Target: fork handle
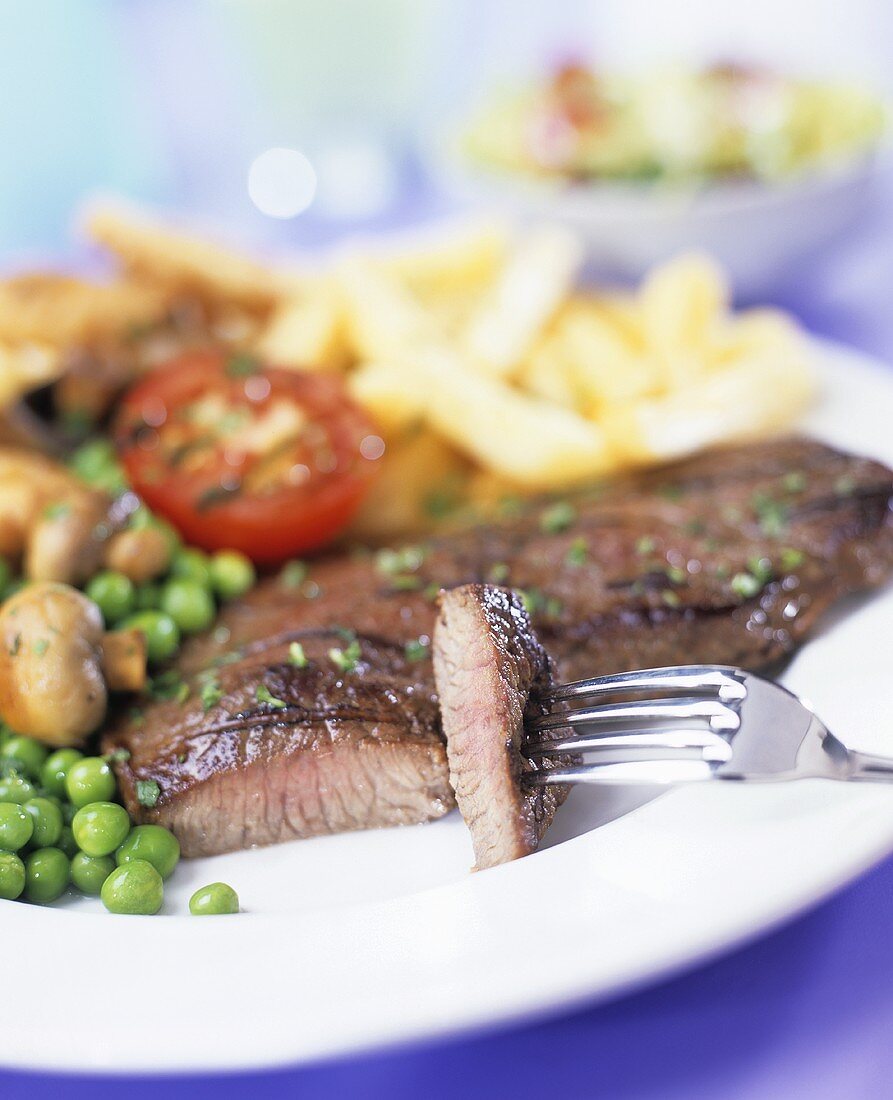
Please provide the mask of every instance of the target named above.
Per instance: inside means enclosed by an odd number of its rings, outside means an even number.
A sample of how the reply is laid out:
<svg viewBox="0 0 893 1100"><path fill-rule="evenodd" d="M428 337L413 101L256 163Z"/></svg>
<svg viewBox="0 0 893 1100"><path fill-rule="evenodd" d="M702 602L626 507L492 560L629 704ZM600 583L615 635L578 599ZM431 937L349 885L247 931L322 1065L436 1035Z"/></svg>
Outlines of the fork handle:
<svg viewBox="0 0 893 1100"><path fill-rule="evenodd" d="M857 751L850 749L847 755L847 761L850 769L847 778L851 780L882 781L893 781L893 757L876 755Z"/></svg>

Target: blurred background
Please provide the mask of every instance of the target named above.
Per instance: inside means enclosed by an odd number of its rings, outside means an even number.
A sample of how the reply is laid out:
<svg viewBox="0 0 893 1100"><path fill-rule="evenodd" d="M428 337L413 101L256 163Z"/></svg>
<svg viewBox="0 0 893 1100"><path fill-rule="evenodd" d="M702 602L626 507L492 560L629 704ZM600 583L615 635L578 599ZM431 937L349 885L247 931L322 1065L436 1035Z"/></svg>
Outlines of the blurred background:
<svg viewBox="0 0 893 1100"><path fill-rule="evenodd" d="M85 195L107 191L149 204L268 250L312 248L347 233L407 225L444 216L467 202L433 170L447 122L494 85L534 75L572 55L622 69L667 59L694 63L733 59L768 64L790 72L854 80L887 94L893 91L893 7L885 0L690 1L684 5L639 0L347 0L28 0L2 0L4 34L0 40L0 141L7 168L0 179L0 249L6 269L45 260L83 262L71 232L72 214ZM886 177L879 173L860 198L859 217L818 263L795 265L770 284L742 288L745 298L768 297L798 312L810 326L880 352L893 346L882 288L893 273L893 203L886 201ZM282 171L292 181L285 199L276 189ZM291 150L287 156L263 156L270 148Z"/></svg>

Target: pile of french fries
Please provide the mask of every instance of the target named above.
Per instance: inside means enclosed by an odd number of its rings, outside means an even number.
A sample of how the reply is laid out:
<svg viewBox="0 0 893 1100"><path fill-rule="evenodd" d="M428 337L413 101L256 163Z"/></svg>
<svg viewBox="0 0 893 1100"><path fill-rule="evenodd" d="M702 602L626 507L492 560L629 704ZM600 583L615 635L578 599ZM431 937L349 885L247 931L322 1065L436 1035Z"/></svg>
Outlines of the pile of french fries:
<svg viewBox="0 0 893 1100"><path fill-rule="evenodd" d="M773 310L733 313L724 273L705 255L685 255L656 268L634 292L593 292L580 288L581 247L566 231L549 226L514 232L499 224L467 224L390 243L347 243L312 265L295 270L263 264L117 208L96 208L84 222L89 236L117 259L114 279L101 285L53 276L29 276L0 284L0 405L62 374L70 347L135 322L147 322L179 294L196 293L214 304L241 346L287 368L341 372L353 397L372 412L386 444L383 474L357 523L356 536L378 540L418 533L469 507L484 508L506 496L558 489L630 468L669 461L712 445L770 434L791 425L814 395L808 343L791 319Z"/></svg>

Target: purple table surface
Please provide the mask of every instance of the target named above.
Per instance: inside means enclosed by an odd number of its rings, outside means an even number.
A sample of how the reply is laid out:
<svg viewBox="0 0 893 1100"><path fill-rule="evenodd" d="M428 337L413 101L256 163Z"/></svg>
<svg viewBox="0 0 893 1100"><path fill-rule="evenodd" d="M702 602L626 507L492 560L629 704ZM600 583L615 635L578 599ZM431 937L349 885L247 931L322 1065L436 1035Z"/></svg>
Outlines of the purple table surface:
<svg viewBox="0 0 893 1100"><path fill-rule="evenodd" d="M893 1092L893 864L892 857L844 891L759 941L684 975L607 1004L549 1016L523 1025L365 1054L311 1066L240 1075L149 1078L75 1077L0 1071L0 1100L41 1100L45 1097L90 1100L116 1092L130 1100L289 1097L325 1100L357 1096L401 1100L405 1097L536 1097L554 1095L621 1100L770 1100L808 1096L813 1100L874 1100ZM815 332L893 361L893 316L888 305L893 276L893 205L875 210L862 232L776 295L776 302L792 310ZM48 990L47 1049L52 1049L52 1012L77 1012L77 991L66 989L61 975ZM6 1014L16 1011L14 990L4 990L0 1029ZM114 982L116 961L106 960L106 977ZM126 978L122 979L121 1010L126 1011ZM109 1011L119 1011L110 992Z"/></svg>

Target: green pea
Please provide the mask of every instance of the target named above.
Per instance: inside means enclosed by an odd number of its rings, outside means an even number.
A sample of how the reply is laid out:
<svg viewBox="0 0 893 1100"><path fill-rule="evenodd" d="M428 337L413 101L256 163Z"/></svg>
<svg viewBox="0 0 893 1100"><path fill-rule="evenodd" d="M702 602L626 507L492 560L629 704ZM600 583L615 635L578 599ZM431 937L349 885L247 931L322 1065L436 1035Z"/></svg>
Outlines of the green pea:
<svg viewBox="0 0 893 1100"><path fill-rule="evenodd" d="M115 869L114 860L109 856L90 856L83 852L77 852L72 858L70 871L72 884L83 893L92 896L99 896L105 881Z"/></svg>
<svg viewBox="0 0 893 1100"><path fill-rule="evenodd" d="M65 780L68 771L73 764L83 758L83 754L74 748L63 748L51 753L41 769L40 780L42 787L50 794L62 798L66 797Z"/></svg>
<svg viewBox="0 0 893 1100"><path fill-rule="evenodd" d="M0 803L0 850L14 852L24 847L31 838L34 826L31 816L17 803Z"/></svg>
<svg viewBox="0 0 893 1100"><path fill-rule="evenodd" d="M25 861L25 896L30 902L47 903L56 900L65 890L69 881L69 861L63 852L55 847L45 847L32 852Z"/></svg>
<svg viewBox="0 0 893 1100"><path fill-rule="evenodd" d="M96 439L82 445L72 456L71 467L80 478L95 487L107 490L115 494L127 487L121 468L118 464L113 444L108 439Z"/></svg>
<svg viewBox="0 0 893 1100"><path fill-rule="evenodd" d="M233 914L239 912L239 902L238 895L228 884L217 882L200 888L192 896L189 903L190 913L194 915L214 915Z"/></svg>
<svg viewBox="0 0 893 1100"><path fill-rule="evenodd" d="M94 802L109 801L116 794L116 783L113 771L107 761L99 757L87 757L72 764L67 773L65 780L65 788L68 799L75 807L80 808Z"/></svg>
<svg viewBox="0 0 893 1100"><path fill-rule="evenodd" d="M163 902L163 884L161 876L152 864L144 860L134 860L113 871L106 879L101 888L101 899L106 908L112 913L134 915L152 915L158 912Z"/></svg>
<svg viewBox="0 0 893 1100"><path fill-rule="evenodd" d="M0 779L0 802L10 802L22 804L32 797L38 794L38 790L31 782L19 775L11 775Z"/></svg>
<svg viewBox="0 0 893 1100"><path fill-rule="evenodd" d="M56 845L69 859L73 859L78 853L79 849L73 835L72 827L66 823L62 828L59 839Z"/></svg>
<svg viewBox="0 0 893 1100"><path fill-rule="evenodd" d="M106 624L116 624L135 610L135 586L127 576L119 572L111 571L104 571L95 575L86 586L85 594L98 605Z"/></svg>
<svg viewBox="0 0 893 1100"><path fill-rule="evenodd" d="M25 867L21 859L11 851L0 851L0 899L12 900L18 898L24 890L26 879Z"/></svg>
<svg viewBox="0 0 893 1100"><path fill-rule="evenodd" d="M43 764L47 758L48 750L38 742L30 738L21 736L13 736L6 741L0 749L0 758L13 766L16 770L32 779L39 778Z"/></svg>
<svg viewBox="0 0 893 1100"><path fill-rule="evenodd" d="M180 846L175 836L164 827L152 824L134 826L116 853L116 860L119 867L130 861L140 859L145 860L153 865L163 879L167 879L178 863L180 856Z"/></svg>
<svg viewBox="0 0 893 1100"><path fill-rule="evenodd" d="M232 549L216 552L212 557L210 566L213 589L221 600L230 600L245 594L256 582L256 574L252 561L245 555Z"/></svg>
<svg viewBox="0 0 893 1100"><path fill-rule="evenodd" d="M56 846L60 838L63 826L63 820L61 810L57 804L48 798L44 797L39 797L28 800L22 807L25 812L29 814L33 824L33 831L31 839L31 845L36 848L44 848Z"/></svg>
<svg viewBox="0 0 893 1100"><path fill-rule="evenodd" d="M211 564L208 555L199 549L192 547L185 547L178 550L173 556L170 571L172 576L180 578L192 580L208 589L212 587Z"/></svg>
<svg viewBox="0 0 893 1100"><path fill-rule="evenodd" d="M180 632L178 626L170 616L159 611L148 610L134 614L120 624L124 628L134 628L142 631L146 637L148 658L151 663L160 663L173 656L180 644Z"/></svg>
<svg viewBox="0 0 893 1100"><path fill-rule="evenodd" d="M72 822L72 831L78 847L87 854L93 856L103 856L111 854L123 843L130 829L130 819L125 809L118 804L105 801L99 801L87 805L79 809Z"/></svg>
<svg viewBox="0 0 893 1100"><path fill-rule="evenodd" d="M162 591L161 585L154 583L145 583L137 587L135 595L135 608L138 611L151 610L159 611Z"/></svg>
<svg viewBox="0 0 893 1100"><path fill-rule="evenodd" d="M183 633L195 633L207 629L213 621L216 611L213 599L208 589L196 581L185 578L174 578L165 585L162 592L161 605L162 611L171 617Z"/></svg>

